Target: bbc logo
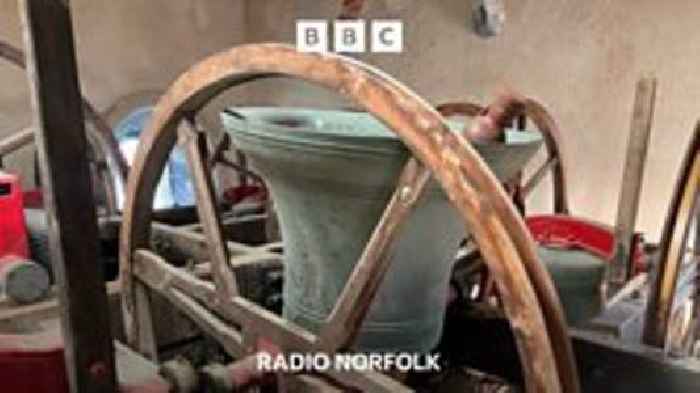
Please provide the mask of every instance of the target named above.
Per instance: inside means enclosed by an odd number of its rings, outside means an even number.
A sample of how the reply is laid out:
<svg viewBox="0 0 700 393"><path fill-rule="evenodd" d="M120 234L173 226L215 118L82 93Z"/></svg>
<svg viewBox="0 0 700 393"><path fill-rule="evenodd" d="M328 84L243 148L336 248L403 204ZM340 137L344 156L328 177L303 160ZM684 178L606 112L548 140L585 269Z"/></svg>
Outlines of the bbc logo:
<svg viewBox="0 0 700 393"><path fill-rule="evenodd" d="M330 51L330 41L333 40L333 51L341 53L363 53L367 51L367 22L363 20L342 20L334 21L332 39L329 34L329 22L325 20L298 20L296 27L296 37L297 49L301 52L309 52L324 53ZM398 20L371 20L370 25L370 51L376 53L403 53L403 22Z"/></svg>

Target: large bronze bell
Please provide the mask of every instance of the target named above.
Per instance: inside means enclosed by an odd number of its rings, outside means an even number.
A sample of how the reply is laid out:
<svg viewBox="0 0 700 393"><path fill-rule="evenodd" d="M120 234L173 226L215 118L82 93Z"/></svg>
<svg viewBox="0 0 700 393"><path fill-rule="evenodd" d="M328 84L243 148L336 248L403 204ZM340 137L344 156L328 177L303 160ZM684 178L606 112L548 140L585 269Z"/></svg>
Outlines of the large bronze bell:
<svg viewBox="0 0 700 393"><path fill-rule="evenodd" d="M246 154L252 167L266 180L278 212L285 251L284 317L316 333L330 313L394 189L396 180L409 155L402 142L378 120L363 112L265 107L235 109L235 115L223 113L223 122L235 145ZM392 249L392 264L368 313L354 347L362 351L429 351L437 343L441 332L452 263L461 239L466 236L466 228L437 183L433 183L428 188ZM542 139L537 132L507 131L505 142L477 145L477 149L499 179L504 181L513 177L539 149ZM463 123L449 123L456 132L463 129Z"/></svg>

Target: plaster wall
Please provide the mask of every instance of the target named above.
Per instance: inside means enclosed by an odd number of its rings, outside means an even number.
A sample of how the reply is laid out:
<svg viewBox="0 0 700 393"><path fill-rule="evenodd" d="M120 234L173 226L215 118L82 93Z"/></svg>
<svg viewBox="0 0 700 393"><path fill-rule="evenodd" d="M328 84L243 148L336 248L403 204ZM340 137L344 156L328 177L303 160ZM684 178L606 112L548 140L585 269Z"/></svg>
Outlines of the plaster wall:
<svg viewBox="0 0 700 393"><path fill-rule="evenodd" d="M578 215L614 223L637 77L653 72L660 78L656 113L641 203L639 228L655 239L662 224L680 161L695 121L700 117L700 80L693 71L700 68L700 35L695 22L700 19L700 3L678 0L662 2L647 0L517 0L506 0L507 20L503 34L486 40L475 35L470 27L470 3L466 0L367 0L366 18L401 18L405 23L405 52L401 55L361 55L357 57L385 70L434 103L462 99L489 102L495 90L507 85L546 102L563 129L573 211ZM100 109L106 108L118 97L139 90L163 89L193 63L211 53L245 42L280 41L294 43L295 18L330 18L338 14L337 0L134 0L106 1L72 0L82 91ZM246 102L331 106L349 104L322 90L297 83L276 81L272 83L256 83L242 95L226 95L219 105L240 101L239 97L247 97ZM31 123L25 74L0 63L0 137ZM16 0L0 0L0 37L21 47L21 37ZM31 149L25 149L9 161L10 167L21 168L25 174L32 165ZM547 210L549 189L545 183L530 200L535 210Z"/></svg>
<svg viewBox="0 0 700 393"><path fill-rule="evenodd" d="M238 0L123 0L115 1L71 0L80 81L83 94L98 110L104 110L121 97L142 90L162 91L181 73L199 60L222 49L243 43L245 34L244 15L245 3ZM24 72L0 60L0 138L31 124L31 113L28 94L28 84ZM17 0L0 0L0 38L22 49L23 45ZM33 147L26 147L6 160L8 168L22 173L25 186L32 185Z"/></svg>
<svg viewBox="0 0 700 393"><path fill-rule="evenodd" d="M695 122L700 116L700 79L694 71L700 68L700 34L696 22L700 17L700 3L677 0L663 2L647 0L592 0L583 2L570 0L506 0L507 18L504 32L487 40L474 34L470 26L470 2L466 0L417 1L401 0L368 0L364 18L401 18L405 23L405 51L401 56L387 54L363 55L359 58L383 69L434 103L462 99L488 102L497 89L508 86L539 99L549 107L562 127L571 194L570 202L575 214L614 225L629 131L636 81L641 75L654 73L659 79L655 117L637 225L654 241L658 236L683 154ZM337 14L338 2L305 0L248 1L249 41L294 41L294 18L328 18ZM291 82L286 90L277 88L266 98L285 103L334 105L328 93ZM536 211L545 211L549 204L549 187L545 182L529 201Z"/></svg>

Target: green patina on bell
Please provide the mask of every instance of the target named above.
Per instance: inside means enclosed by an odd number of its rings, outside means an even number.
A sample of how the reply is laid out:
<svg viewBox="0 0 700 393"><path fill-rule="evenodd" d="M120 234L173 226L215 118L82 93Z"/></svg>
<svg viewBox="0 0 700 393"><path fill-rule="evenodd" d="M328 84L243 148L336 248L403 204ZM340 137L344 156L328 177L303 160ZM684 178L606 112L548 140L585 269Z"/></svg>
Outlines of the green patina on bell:
<svg viewBox="0 0 700 393"><path fill-rule="evenodd" d="M317 333L335 303L391 196L401 170L410 154L401 141L382 123L368 113L268 107L264 108L235 108L236 116L223 113L223 122L235 145L247 155L253 169L265 178L277 208L285 249L284 317ZM354 348L363 351L429 351L436 344L441 333L452 263L461 239L466 235L463 221L437 183L432 182L408 220L392 251L392 263L362 326ZM496 175L502 181L512 178L538 150L542 141L539 133L508 131L505 142L475 146ZM451 122L450 126L455 132L464 128L463 123Z"/></svg>
<svg viewBox="0 0 700 393"><path fill-rule="evenodd" d="M606 264L602 259L586 251L540 247L538 251L539 256L545 265L555 285L566 315L567 322L574 326L581 325L590 320L601 312L604 300L601 288L605 276Z"/></svg>

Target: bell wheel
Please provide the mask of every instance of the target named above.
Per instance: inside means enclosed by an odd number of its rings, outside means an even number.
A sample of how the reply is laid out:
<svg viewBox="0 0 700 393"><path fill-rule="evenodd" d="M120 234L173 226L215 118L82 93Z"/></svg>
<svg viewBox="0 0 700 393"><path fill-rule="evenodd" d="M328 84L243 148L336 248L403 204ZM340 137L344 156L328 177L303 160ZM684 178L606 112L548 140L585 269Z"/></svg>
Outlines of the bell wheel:
<svg viewBox="0 0 700 393"><path fill-rule="evenodd" d="M651 285L643 334L643 339L646 344L661 348L668 352L684 354L697 353L697 348L693 349L699 337L696 324L700 307L698 300L697 267L700 260L700 224L700 149L700 123L695 129L680 171L665 221L659 246L659 258L658 273ZM692 292L691 296L678 296L685 286L690 286ZM680 299L686 299L684 304Z"/></svg>
<svg viewBox="0 0 700 393"><path fill-rule="evenodd" d="M537 259L535 248L523 222L494 175L472 146L459 133L451 132L442 116L402 84L371 67L333 55L303 54L284 44L243 45L205 59L178 78L158 102L150 124L139 139L141 145L131 167L121 235L120 255L123 311L128 344L139 351L157 359L148 298L150 292L157 292L188 316L242 366L254 355L321 351L331 354L352 349L381 287L391 274L393 245L399 239L431 187L436 186L454 208L463 226L470 230L492 274L517 343L527 392L578 392L578 380L563 315L551 282ZM359 256L319 325L311 328L271 312L240 295L245 283L236 269L270 257L270 250L264 247L253 250L230 245L221 229L221 215L214 195L206 131L198 123L198 112L221 92L249 81L272 77L297 78L326 88L352 100L397 137L408 153L406 162L397 168L398 178L386 196L387 205L378 212L379 221L370 228L368 241L360 247ZM151 221L153 194L168 156L176 145L185 150L193 179L197 210L204 236L202 259L194 268L175 265L151 246L151 235L160 227ZM335 383L363 391L410 391L400 382L378 372L324 370L318 372ZM273 130L299 124L279 118ZM269 169L286 185L283 166ZM272 196L283 194L270 182ZM295 377L298 383L312 376L302 374ZM285 214L280 204L284 239Z"/></svg>

